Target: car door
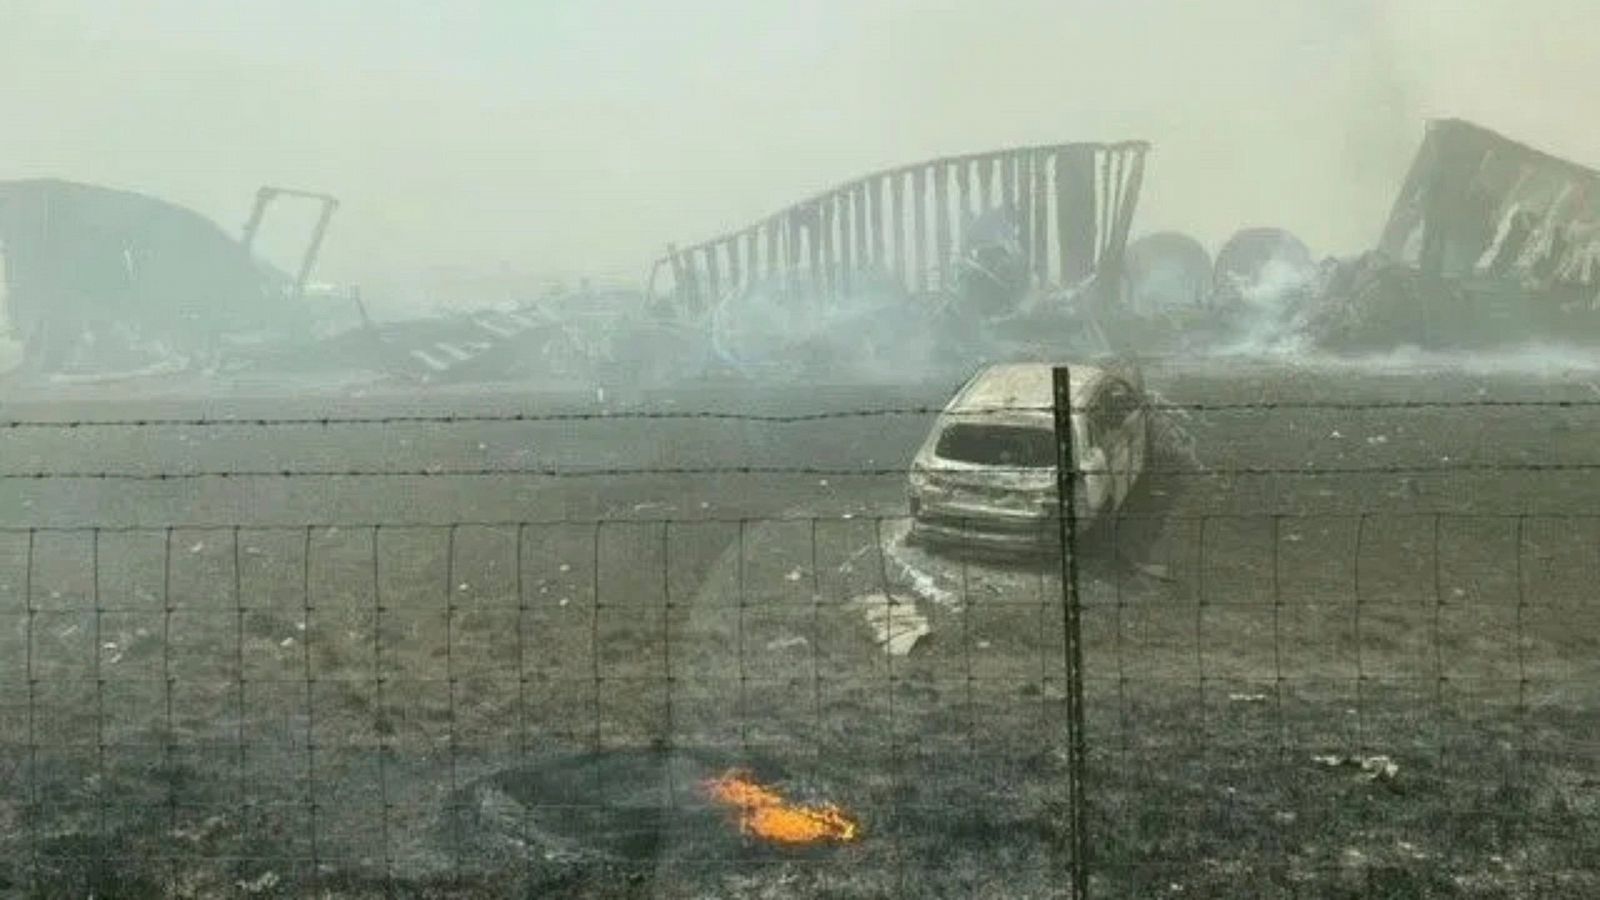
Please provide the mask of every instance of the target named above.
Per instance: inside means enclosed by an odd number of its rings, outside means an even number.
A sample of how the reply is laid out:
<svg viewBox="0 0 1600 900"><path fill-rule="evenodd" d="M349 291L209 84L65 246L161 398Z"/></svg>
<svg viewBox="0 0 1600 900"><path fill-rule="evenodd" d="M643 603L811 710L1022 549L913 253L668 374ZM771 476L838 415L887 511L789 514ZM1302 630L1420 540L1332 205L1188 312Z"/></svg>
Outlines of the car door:
<svg viewBox="0 0 1600 900"><path fill-rule="evenodd" d="M1107 387L1109 382L1101 381L1090 390L1084 401L1087 443L1078 453L1089 509L1095 515L1115 507L1119 497L1118 473L1119 461L1116 455L1116 439L1117 423L1110 405L1111 397Z"/></svg>
<svg viewBox="0 0 1600 900"><path fill-rule="evenodd" d="M1119 507L1127 497L1143 463L1141 456L1143 443L1137 439L1142 422L1137 396L1129 385L1119 379L1108 379L1103 392L1103 421L1101 446L1114 473L1115 503Z"/></svg>

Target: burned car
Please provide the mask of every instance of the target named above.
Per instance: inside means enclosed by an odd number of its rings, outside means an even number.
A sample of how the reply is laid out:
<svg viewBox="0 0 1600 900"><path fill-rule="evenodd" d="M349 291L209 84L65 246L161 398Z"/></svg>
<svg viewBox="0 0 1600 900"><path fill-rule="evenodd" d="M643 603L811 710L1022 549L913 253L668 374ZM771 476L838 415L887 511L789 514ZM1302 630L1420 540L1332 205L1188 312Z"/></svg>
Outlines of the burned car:
<svg viewBox="0 0 1600 900"><path fill-rule="evenodd" d="M913 462L908 480L913 542L971 550L1029 553L1051 550L1057 543L1057 452L1054 428L1052 366L1043 362L987 366L970 379L945 407ZM1149 447L1149 417L1139 370L1120 362L1095 365L1072 365L1073 443L1078 477L1074 512L1085 524L1103 520L1120 510L1145 466Z"/></svg>

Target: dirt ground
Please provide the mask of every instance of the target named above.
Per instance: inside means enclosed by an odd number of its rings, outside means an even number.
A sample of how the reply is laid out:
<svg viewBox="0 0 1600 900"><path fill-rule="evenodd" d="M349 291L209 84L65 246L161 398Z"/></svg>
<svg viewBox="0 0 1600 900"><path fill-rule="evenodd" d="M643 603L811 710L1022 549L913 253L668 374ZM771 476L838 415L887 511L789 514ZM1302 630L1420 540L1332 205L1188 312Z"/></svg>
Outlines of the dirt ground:
<svg viewBox="0 0 1600 900"><path fill-rule="evenodd" d="M567 479L515 476L124 482L5 481L11 529L0 536L0 890L24 896L329 896L750 897L1064 897L1068 855L1063 591L1059 566L942 558L904 551L901 480L810 475ZM1171 412L1152 474L1122 521L1085 535L1078 548L1089 762L1087 790L1095 897L1589 897L1600 888L1600 762L1600 626L1591 595L1600 558L1599 480L1575 464L1592 461L1600 375L1414 374L1230 366L1227 370L1154 367L1149 381L1172 404L1234 406ZM772 465L903 467L927 419L899 416L765 426L700 421L571 426L512 424L395 425L373 430L212 428L8 430L8 471L63 469L516 463L651 465L758 458ZM791 851L740 834L732 814L709 803L703 780L740 766L800 801L838 803L862 824L858 841ZM771 410L940 402L943 387L762 397ZM904 657L874 642L865 609L886 593L930 629ZM482 409L536 409L539 399L511 392L472 399ZM698 410L742 399L687 396L638 400ZM274 401L273 409L322 414L324 399Z"/></svg>

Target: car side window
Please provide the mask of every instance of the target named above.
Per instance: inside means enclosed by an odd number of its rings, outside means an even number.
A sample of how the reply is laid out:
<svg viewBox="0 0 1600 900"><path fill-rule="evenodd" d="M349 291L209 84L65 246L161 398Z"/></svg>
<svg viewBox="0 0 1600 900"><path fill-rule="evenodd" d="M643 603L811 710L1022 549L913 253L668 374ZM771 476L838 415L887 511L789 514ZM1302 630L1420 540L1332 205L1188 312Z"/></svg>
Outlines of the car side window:
<svg viewBox="0 0 1600 900"><path fill-rule="evenodd" d="M1113 405L1114 397L1113 391L1107 388L1103 388L1095 394L1088 411L1089 437L1094 446L1102 446L1106 439L1120 424Z"/></svg>
<svg viewBox="0 0 1600 900"><path fill-rule="evenodd" d="M1106 394L1108 405L1107 415L1109 420L1114 423L1113 427L1119 427L1140 408L1138 398L1133 389L1121 381L1114 381L1109 384Z"/></svg>
<svg viewBox="0 0 1600 900"><path fill-rule="evenodd" d="M1108 382L1096 394L1089 406L1088 417L1090 439L1097 446L1101 446L1127 422L1128 418L1139 409L1138 397L1126 383L1113 380Z"/></svg>

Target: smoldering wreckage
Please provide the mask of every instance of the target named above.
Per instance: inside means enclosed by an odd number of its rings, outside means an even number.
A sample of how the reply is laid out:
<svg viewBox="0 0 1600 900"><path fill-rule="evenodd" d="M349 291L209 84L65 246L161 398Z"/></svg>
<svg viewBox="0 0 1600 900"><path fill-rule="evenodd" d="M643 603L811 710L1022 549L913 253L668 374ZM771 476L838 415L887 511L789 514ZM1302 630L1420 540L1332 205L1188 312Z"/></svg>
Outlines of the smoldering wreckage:
<svg viewBox="0 0 1600 900"><path fill-rule="evenodd" d="M322 285L312 279L339 202L331 196L265 186L238 237L193 211L138 194L54 180L0 182L5 328L18 353L8 380L53 382L141 377L207 378L242 372L358 370L420 383L535 379L605 385L724 379L902 378L965 370L985 361L1044 359L1086 353L1259 353L1277 349L1356 353L1405 346L1469 349L1536 339L1600 340L1600 174L1458 120L1432 121L1375 248L1359 257L1320 260L1291 232L1266 226L1240 230L1212 256L1196 239L1171 231L1129 240L1150 150L1145 143L1047 145L936 159L850 180L737 231L669 251L653 265L644 287L545 289L495 304L400 320L375 318L358 288ZM318 213L293 273L266 262L254 248L264 218L281 199L315 203Z"/></svg>

